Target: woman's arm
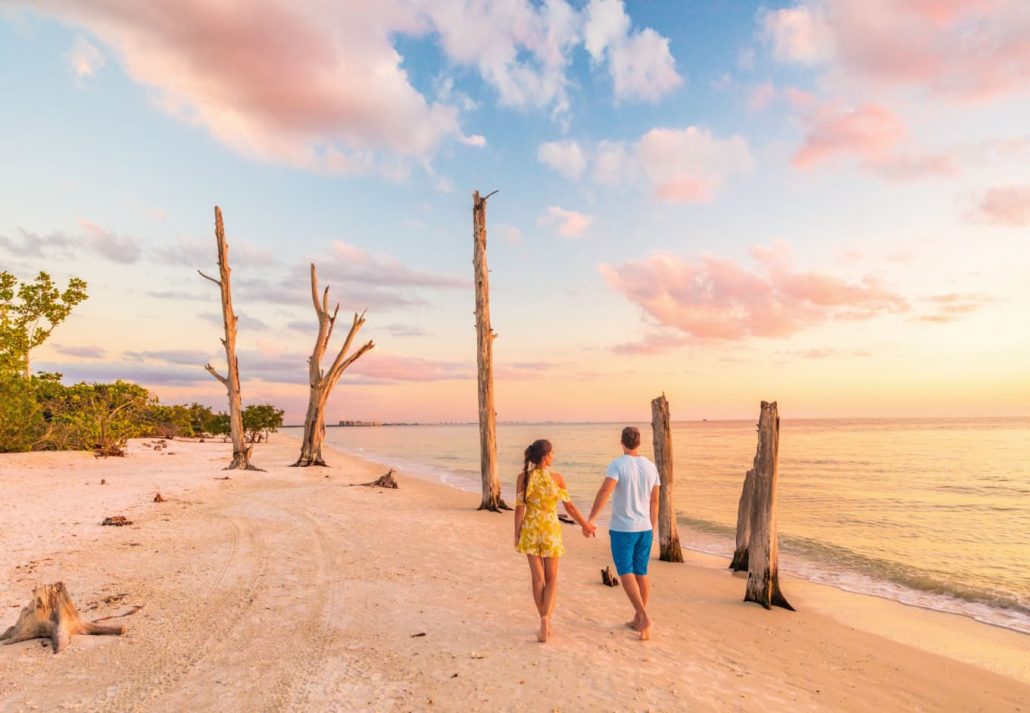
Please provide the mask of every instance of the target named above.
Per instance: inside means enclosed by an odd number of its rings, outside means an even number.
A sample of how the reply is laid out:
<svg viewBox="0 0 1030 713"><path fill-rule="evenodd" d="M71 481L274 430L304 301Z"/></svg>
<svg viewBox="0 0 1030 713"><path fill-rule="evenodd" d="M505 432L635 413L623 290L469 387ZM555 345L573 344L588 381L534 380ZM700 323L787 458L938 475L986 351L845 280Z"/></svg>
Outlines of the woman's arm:
<svg viewBox="0 0 1030 713"><path fill-rule="evenodd" d="M516 482L516 506L514 516L514 544L517 545L519 540L522 525L525 517L526 509L524 502L525 481L524 474L520 472ZM521 493L523 497L519 497Z"/></svg>
<svg viewBox="0 0 1030 713"><path fill-rule="evenodd" d="M584 535L593 534L594 527L590 525L572 501L570 500L562 502L567 513L572 517L574 521L584 529ZM567 491L567 487L563 477L558 473L552 472L552 476L560 488Z"/></svg>

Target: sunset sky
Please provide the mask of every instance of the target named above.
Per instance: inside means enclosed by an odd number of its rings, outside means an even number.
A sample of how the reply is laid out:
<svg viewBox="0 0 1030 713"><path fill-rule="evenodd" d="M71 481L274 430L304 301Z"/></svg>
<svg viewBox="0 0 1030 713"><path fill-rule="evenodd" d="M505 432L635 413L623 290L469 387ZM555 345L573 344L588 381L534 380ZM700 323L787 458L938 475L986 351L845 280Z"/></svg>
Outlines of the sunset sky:
<svg viewBox="0 0 1030 713"><path fill-rule="evenodd" d="M757 418L759 400L778 400L783 417L1030 415L1030 5L1024 0L815 0L784 4L723 0L511 0L247 1L5 0L0 5L0 267L28 279L40 270L87 279L90 296L34 355L34 368L61 371L67 381L129 379L144 384L168 403L197 400L224 408L224 391L201 367L207 360L224 369L218 291L195 272L214 268L213 205L224 211L232 262L244 403L275 401L297 422L307 401L306 366L316 327L306 273L312 260L345 314L368 308L365 336L378 345L345 375L330 403L329 419L464 421L476 419L471 193L499 189L487 207L498 417L502 420L648 420L650 398L665 391L675 418Z"/></svg>

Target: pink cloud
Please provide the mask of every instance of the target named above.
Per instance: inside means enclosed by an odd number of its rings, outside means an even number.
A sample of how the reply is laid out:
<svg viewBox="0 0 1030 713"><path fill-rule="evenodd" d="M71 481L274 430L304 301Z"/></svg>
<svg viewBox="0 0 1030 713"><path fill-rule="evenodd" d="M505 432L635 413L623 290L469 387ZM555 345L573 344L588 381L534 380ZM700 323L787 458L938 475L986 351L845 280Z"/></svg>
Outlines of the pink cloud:
<svg viewBox="0 0 1030 713"><path fill-rule="evenodd" d="M990 188L979 200L976 207L976 211L979 217L989 223L996 225L1010 227L1025 227L1030 225L1030 184L1020 186L1005 186Z"/></svg>
<svg viewBox="0 0 1030 713"><path fill-rule="evenodd" d="M826 273L794 271L790 264L789 249L781 243L770 247L754 247L752 252L759 270L751 271L728 259L705 255L693 260L663 252L618 266L601 265L599 269L609 286L623 294L658 324L700 339L741 340L750 337L782 337L828 321L842 319L867 319L878 315L902 312L910 309L907 300L883 287L875 277L867 276L856 284Z"/></svg>
<svg viewBox="0 0 1030 713"><path fill-rule="evenodd" d="M371 353L355 363L347 372L359 377L361 382L418 382L448 380L456 379L461 380L472 379L476 373L472 363L452 362L400 355L379 353L375 355Z"/></svg>
<svg viewBox="0 0 1030 713"><path fill-rule="evenodd" d="M965 315L983 308L995 301L992 296L982 293L950 293L933 296L927 299L931 304L931 311L918 317L919 321L934 323L949 323L957 320Z"/></svg>
<svg viewBox="0 0 1030 713"><path fill-rule="evenodd" d="M891 180L909 180L931 176L951 175L958 172L957 162L950 155L942 153L930 153L908 145L906 127L899 117L885 107L869 103L854 109L842 109L832 105L817 107L812 103L807 103L802 110L802 121L807 123L808 129L803 143L791 161L796 168L805 169L845 156L857 157L864 169Z"/></svg>
<svg viewBox="0 0 1030 713"><path fill-rule="evenodd" d="M1026 77L1030 75L1030 8L1024 0L883 0L805 0L796 7L758 15L759 24L778 60L812 64L825 62L845 76L887 84L910 85L933 93L967 99L980 99L1001 94L1027 91Z"/></svg>
<svg viewBox="0 0 1030 713"><path fill-rule="evenodd" d="M291 5L272 0L230 1L184 0L174 3L127 3L114 0L66 1L26 3L84 27L116 52L132 79L153 89L158 104L171 114L205 128L220 141L249 156L320 171L345 172L369 170L379 164L376 151L383 150L400 157L427 157L447 137L461 138L457 106L429 102L411 85L391 40L392 32L422 32L415 13L404 12L397 2L378 3L374 12L361 4Z"/></svg>
<svg viewBox="0 0 1030 713"><path fill-rule="evenodd" d="M575 238L582 237L593 221L592 217L585 214L555 206L550 206L545 214L538 218L539 225L550 225L555 226L558 233L566 238Z"/></svg>
<svg viewBox="0 0 1030 713"><path fill-rule="evenodd" d="M873 104L866 104L854 110L841 110L830 107L819 110L812 119L803 144L792 160L793 165L799 168L808 168L825 161L838 154L855 154L868 161L882 161L904 139L906 132L904 124L892 113L883 107Z"/></svg>
<svg viewBox="0 0 1030 713"><path fill-rule="evenodd" d="M610 348L614 353L625 355L652 355L664 353L688 344L690 340L687 336L673 332L648 332L640 341L620 343Z"/></svg>
<svg viewBox="0 0 1030 713"><path fill-rule="evenodd" d="M751 92L748 103L749 109L754 112L759 112L767 109L777 95L777 91L774 85L769 82L764 82L754 87Z"/></svg>

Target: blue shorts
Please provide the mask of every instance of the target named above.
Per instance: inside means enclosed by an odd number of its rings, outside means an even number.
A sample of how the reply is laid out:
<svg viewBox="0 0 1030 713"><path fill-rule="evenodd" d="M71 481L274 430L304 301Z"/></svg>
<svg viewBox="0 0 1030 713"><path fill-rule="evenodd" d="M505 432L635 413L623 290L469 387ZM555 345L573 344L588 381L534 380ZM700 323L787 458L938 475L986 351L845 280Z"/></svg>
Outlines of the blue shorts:
<svg viewBox="0 0 1030 713"><path fill-rule="evenodd" d="M611 551L618 575L633 574L642 576L647 574L653 535L652 530L633 532L612 531L609 532L610 536Z"/></svg>

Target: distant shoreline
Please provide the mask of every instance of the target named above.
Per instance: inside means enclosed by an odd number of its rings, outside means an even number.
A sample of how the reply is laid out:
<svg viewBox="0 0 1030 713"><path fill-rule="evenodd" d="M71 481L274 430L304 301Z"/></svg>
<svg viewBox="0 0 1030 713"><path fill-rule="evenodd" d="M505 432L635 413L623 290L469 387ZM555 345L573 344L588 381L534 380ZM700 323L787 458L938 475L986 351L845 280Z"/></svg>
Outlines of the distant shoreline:
<svg viewBox="0 0 1030 713"><path fill-rule="evenodd" d="M799 422L848 422L853 423L894 422L929 423L963 421L1030 421L1030 414L1020 416L939 416L927 417L911 416L897 417L885 416L851 417L838 416L832 417L805 417L789 418L781 417L782 423ZM413 426L424 427L453 426L478 426L478 421L400 422L352 421L347 423L326 424L326 428L357 428ZM625 420L581 421L544 420L536 421L498 421L498 426L559 425L557 426L648 424L649 421L629 419ZM686 419L673 419L672 424L737 424L757 421L757 416L744 418ZM303 428L303 423L285 425L281 428Z"/></svg>

